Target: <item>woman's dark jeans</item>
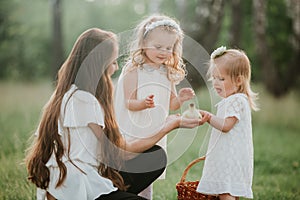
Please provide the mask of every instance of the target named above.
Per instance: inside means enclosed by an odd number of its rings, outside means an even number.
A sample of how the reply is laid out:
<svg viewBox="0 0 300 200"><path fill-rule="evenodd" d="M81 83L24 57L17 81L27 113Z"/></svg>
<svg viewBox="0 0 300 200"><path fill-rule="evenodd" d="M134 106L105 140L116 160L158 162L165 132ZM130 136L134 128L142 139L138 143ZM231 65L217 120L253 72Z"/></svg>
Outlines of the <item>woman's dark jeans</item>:
<svg viewBox="0 0 300 200"><path fill-rule="evenodd" d="M123 167L120 172L120 173L123 178L126 185L130 185L126 192L118 190L109 194L102 195L96 200L141 200L145 198L136 195L146 188L152 183L162 174L166 167L167 161L167 157L165 151L159 146L156 145L151 148L143 153L132 159L125 162Z"/></svg>

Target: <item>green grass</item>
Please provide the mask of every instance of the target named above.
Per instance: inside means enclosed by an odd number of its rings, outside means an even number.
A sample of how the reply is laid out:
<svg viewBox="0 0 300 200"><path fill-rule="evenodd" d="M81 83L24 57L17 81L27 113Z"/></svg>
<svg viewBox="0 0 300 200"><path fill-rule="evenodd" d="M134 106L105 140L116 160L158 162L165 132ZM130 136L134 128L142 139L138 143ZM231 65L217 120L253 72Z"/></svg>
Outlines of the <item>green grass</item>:
<svg viewBox="0 0 300 200"><path fill-rule="evenodd" d="M253 183L254 199L267 200L300 199L300 147L299 143L300 135L300 125L297 112L300 110L299 94L292 93L281 99L274 99L265 93L263 89L257 86L256 90L260 92L260 97L261 111L253 113L253 127L255 158L254 178ZM33 133L37 125L43 106L49 98L52 91L50 82L24 83L0 82L0 89L1 93L0 106L0 199L19 200L35 199L35 187L27 182L25 166L22 163L24 156L24 152L28 144L28 139ZM169 143L168 152L172 161L168 167L167 172L167 178L164 180L159 180L154 183L154 200L176 199L176 192L175 185L180 179L183 171L188 163L204 153L204 150L200 148L208 131L208 126L206 125L197 129L189 130L173 131L169 136ZM207 91L196 92L198 94L201 108L211 109L210 100ZM189 172L187 180L193 181L200 178L203 164L196 164ZM181 156L180 152L184 152Z"/></svg>

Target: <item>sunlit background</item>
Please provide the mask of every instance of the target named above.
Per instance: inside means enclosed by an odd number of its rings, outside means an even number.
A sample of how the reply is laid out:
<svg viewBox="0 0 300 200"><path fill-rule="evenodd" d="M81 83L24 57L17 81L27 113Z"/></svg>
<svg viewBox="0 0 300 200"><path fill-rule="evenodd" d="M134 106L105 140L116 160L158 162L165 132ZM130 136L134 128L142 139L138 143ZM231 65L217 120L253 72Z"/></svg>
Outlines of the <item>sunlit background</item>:
<svg viewBox="0 0 300 200"><path fill-rule="evenodd" d="M299 152L300 126L299 122L300 98L300 0L233 0L229 1L221 0L0 0L0 138L0 199L35 199L35 188L27 182L25 166L21 164L24 155L24 151L28 145L27 140L33 132L38 122L42 108L52 93L57 71L69 53L77 37L86 29L95 27L120 33L133 29L142 19L152 14L157 13L168 15L178 20L186 35L204 47L208 53L219 46L243 49L249 56L252 66L252 78L254 90L260 93L261 112L253 113L253 128L255 156L255 170L253 186L254 199L300 199L300 161ZM198 129L198 134L191 146L187 148L182 156L168 167L166 180L157 181L154 185L154 199L176 199L176 191L175 187L188 163L199 156L200 148L208 126ZM192 66L187 63L187 81L196 91L199 101L199 106L203 109L211 109L210 98L207 90ZM191 170L189 179L200 179L201 165ZM169 140L175 137L176 133L170 133Z"/></svg>
<svg viewBox="0 0 300 200"><path fill-rule="evenodd" d="M81 32L92 27L97 27L118 33L132 29L142 18L155 13L162 13L177 18L186 34L201 44L209 53L218 46L224 45L245 50L250 57L253 67L253 79L264 84L270 93L278 97L283 95L293 88L299 88L300 84L298 65L300 57L300 33L299 0L274 0L270 1L260 0L234 0L230 1L218 0L92 0L1 0L0 5L0 48L1 52L0 59L1 66L0 71L0 79L34 80L49 77L54 79L57 70L68 54L75 40Z"/></svg>

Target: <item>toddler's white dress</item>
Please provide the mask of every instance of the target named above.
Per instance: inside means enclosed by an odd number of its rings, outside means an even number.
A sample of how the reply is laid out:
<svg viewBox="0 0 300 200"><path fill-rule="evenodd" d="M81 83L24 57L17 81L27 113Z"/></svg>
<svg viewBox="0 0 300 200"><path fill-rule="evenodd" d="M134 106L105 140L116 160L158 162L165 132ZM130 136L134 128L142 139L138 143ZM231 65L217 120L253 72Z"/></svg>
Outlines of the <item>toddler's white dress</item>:
<svg viewBox="0 0 300 200"><path fill-rule="evenodd" d="M59 177L59 169L54 154L52 156L46 164L50 171L50 182L47 190L57 199L88 200L94 200L102 194L108 194L118 189L113 186L112 181L99 175L97 168L99 164L100 160L99 156L100 152L99 148L101 144L88 126L89 123L95 123L105 128L104 118L104 114L100 105L96 98L91 94L87 92L79 90L75 91L78 88L73 84L69 91L64 95L61 107L61 114L58 123L58 130L65 148L66 148L66 152L62 159L67 168L67 172L66 179L60 187L55 187ZM45 200L45 190L37 189L37 200ZM69 158L67 154L68 142L68 137L70 137L70 145ZM74 166L69 160L71 159L76 166ZM84 173L80 172L79 167Z"/></svg>
<svg viewBox="0 0 300 200"><path fill-rule="evenodd" d="M197 190L198 192L206 194L216 194L229 193L233 196L236 196L249 198L253 198L252 188L253 166L253 145L252 136L251 113L251 109L246 95L239 93L230 96L224 99L217 104L217 116L222 118L231 117L235 117L239 120L228 133L224 133L214 128L212 130L202 175Z"/></svg>

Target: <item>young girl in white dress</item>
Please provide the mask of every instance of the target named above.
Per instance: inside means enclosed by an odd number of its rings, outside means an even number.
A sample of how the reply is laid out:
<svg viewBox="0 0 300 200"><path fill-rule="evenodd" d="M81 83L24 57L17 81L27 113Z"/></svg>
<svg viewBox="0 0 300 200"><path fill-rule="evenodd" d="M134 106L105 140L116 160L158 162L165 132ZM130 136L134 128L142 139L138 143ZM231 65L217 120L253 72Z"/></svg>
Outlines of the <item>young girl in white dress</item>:
<svg viewBox="0 0 300 200"><path fill-rule="evenodd" d="M182 58L182 49L183 33L177 22L169 17L160 15L155 15L147 18L140 23L136 29L136 40L132 45L129 60L125 66L119 79L117 86L115 102L116 115L119 126L126 139L130 141L140 138L146 138L150 137L157 131L161 129L170 109L175 110L179 108L183 102L189 100L194 97L194 91L190 88L182 88L177 95L175 85L182 81L186 75ZM152 199L152 185L140 194L140 195L148 199ZM167 141L165 136L158 144L166 150ZM165 174L164 175L160 178L164 178Z"/></svg>
<svg viewBox="0 0 300 200"><path fill-rule="evenodd" d="M215 115L205 111L202 112L203 115L209 115L208 119L208 123L213 127L208 148L202 176L196 191L206 194L218 194L221 200L240 199L238 197L253 198L252 188L253 164L253 145L252 136L251 113L251 109L258 110L255 100L257 99L257 94L253 92L250 87L251 73L251 69L249 60L244 52L239 50L233 49L226 50L226 47L220 47L212 53L210 62L209 75L213 83L213 87L217 93L222 99L217 105L217 114Z"/></svg>

